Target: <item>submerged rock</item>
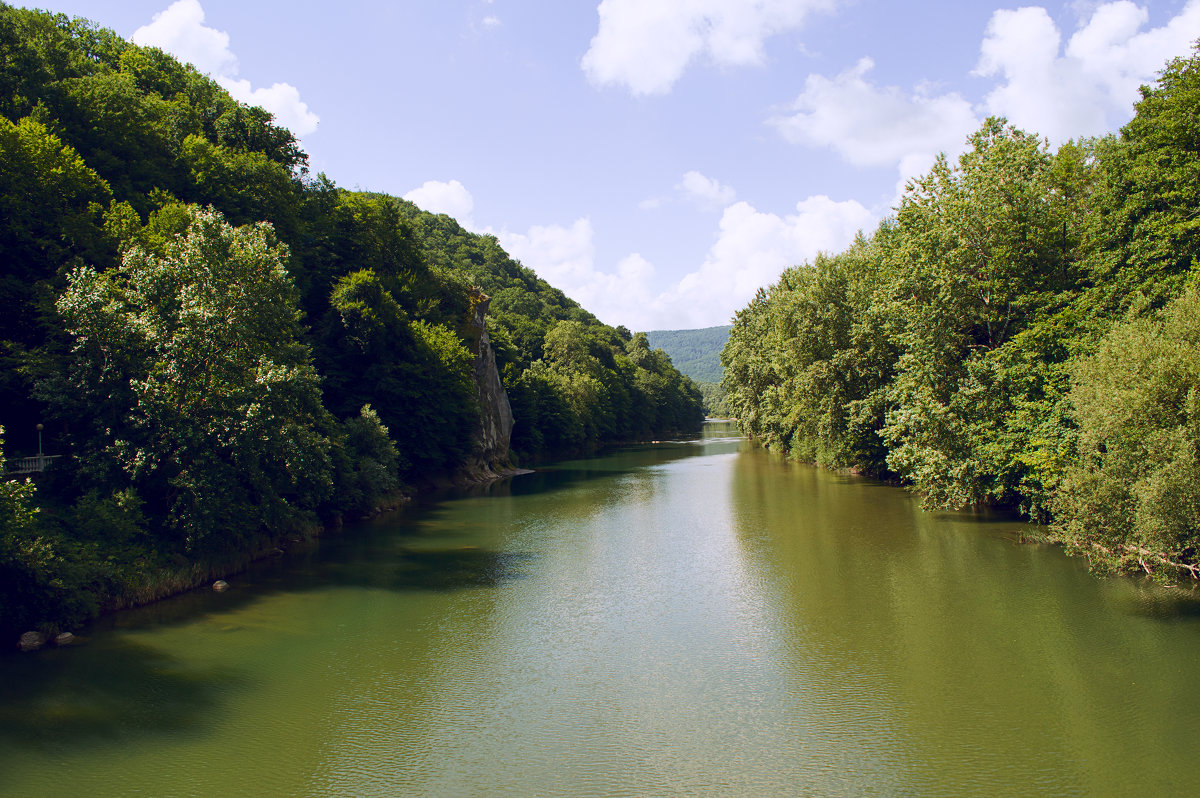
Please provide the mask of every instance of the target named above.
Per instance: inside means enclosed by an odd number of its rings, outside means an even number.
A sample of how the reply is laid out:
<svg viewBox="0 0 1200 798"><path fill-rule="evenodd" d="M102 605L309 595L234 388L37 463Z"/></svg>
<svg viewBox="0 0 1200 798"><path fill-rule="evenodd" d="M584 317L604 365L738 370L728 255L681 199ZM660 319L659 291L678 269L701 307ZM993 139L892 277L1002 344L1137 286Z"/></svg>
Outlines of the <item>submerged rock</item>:
<svg viewBox="0 0 1200 798"><path fill-rule="evenodd" d="M75 641L75 635L69 632L62 632L55 636L54 641L55 645L60 646L69 645Z"/></svg>
<svg viewBox="0 0 1200 798"><path fill-rule="evenodd" d="M216 592L222 592L228 589L229 587L228 583L224 580L216 580L212 585L212 589Z"/></svg>

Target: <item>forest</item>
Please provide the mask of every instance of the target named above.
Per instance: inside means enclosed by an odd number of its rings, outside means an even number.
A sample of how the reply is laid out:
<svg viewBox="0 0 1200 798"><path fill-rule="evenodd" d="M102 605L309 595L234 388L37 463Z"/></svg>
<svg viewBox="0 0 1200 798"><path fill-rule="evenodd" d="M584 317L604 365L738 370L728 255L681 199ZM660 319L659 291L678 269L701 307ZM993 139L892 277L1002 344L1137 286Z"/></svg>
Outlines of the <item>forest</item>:
<svg viewBox="0 0 1200 798"><path fill-rule="evenodd" d="M651 331L647 333L651 348L662 348L670 357L674 365L683 373L694 381L700 390L705 414L710 417L727 418L730 414L725 400L726 392L721 383L721 368L720 354L728 339L730 325L690 330L669 330Z"/></svg>
<svg viewBox="0 0 1200 798"><path fill-rule="evenodd" d="M647 333L650 345L656 348L662 348L671 358L678 369L698 383L720 383L721 376L720 352L727 341L730 327L725 325L692 330L669 330L651 331Z"/></svg>
<svg viewBox="0 0 1200 798"><path fill-rule="evenodd" d="M737 313L722 359L729 406L746 433L793 458L904 483L935 509L992 506L1017 510L1042 525L1042 533L1105 572L1141 572L1167 581L1200 578L1200 148L1200 54L1167 63L1154 86L1143 87L1134 118L1116 135L1049 146L1047 141L996 118L985 121L956 160L941 156L929 172L909 182L894 214L845 250L790 269Z"/></svg>
<svg viewBox="0 0 1200 798"><path fill-rule="evenodd" d="M28 629L64 630L108 609L146 601L197 583L318 530L393 505L419 485L461 477L467 464L498 469L699 428L703 418L700 393L643 334L605 324L502 251L495 238L466 232L454 220L385 194L343 190L324 174L312 175L296 139L261 109L237 103L212 80L155 48L139 47L88 21L0 5L0 300L0 402L5 446L0 461L43 451L55 458L44 474L0 482L0 639ZM515 421L509 452L480 450L481 399L473 376L483 333L471 321L486 308L486 331Z"/></svg>

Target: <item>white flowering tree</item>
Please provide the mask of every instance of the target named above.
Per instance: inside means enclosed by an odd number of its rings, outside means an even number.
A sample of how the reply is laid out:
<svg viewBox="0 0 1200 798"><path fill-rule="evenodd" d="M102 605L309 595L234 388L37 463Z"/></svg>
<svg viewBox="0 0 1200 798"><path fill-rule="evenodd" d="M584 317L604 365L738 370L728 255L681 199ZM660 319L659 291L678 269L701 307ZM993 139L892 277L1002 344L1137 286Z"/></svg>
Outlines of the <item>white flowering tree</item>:
<svg viewBox="0 0 1200 798"><path fill-rule="evenodd" d="M57 307L74 342L66 382L50 395L60 412L75 420L82 462L93 464L89 482L117 490L134 487L168 548L213 552L242 546L265 528L277 531L306 520L332 489L329 433L334 423L322 406L319 379L302 338L295 287L285 268L289 252L266 223L233 228L216 210L187 208L184 231L168 239L159 253L132 246L119 268L101 274L84 267L73 272Z"/></svg>

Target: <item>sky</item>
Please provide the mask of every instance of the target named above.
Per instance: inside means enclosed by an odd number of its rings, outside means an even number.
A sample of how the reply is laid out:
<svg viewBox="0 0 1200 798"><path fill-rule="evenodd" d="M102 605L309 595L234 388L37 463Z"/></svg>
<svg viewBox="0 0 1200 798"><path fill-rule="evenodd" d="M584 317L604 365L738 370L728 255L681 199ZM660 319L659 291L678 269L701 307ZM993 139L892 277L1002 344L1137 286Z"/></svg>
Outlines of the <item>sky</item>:
<svg viewBox="0 0 1200 798"><path fill-rule="evenodd" d="M266 107L303 142L313 174L323 172L340 186L400 195L431 211L450 214L471 231L495 235L510 254L607 323L636 330L685 329L724 324L786 268L847 247L860 229L869 235L897 204L908 179L926 173L940 151L954 157L987 115L999 115L1054 144L1117 130L1131 118L1140 85L1152 83L1169 58L1189 56L1200 33L1200 0L1072 0L1024 6L980 0L575 0L342 0L338 3L288 0L46 0L50 11L82 16L141 44L160 47L215 78L238 99Z"/></svg>

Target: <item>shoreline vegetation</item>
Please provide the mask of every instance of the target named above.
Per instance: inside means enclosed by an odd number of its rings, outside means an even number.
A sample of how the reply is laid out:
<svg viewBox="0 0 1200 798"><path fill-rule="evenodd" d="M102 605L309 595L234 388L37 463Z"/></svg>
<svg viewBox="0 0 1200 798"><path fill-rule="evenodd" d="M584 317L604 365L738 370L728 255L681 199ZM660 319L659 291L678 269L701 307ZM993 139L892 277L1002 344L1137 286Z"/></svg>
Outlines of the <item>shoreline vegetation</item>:
<svg viewBox="0 0 1200 798"><path fill-rule="evenodd" d="M0 319L0 465L39 453L54 456L53 466L34 478L0 480L0 648L31 630L51 638L109 609L204 583L322 530L392 505L431 483L482 480L551 458L587 454L618 441L658 439L700 428L701 391L640 333L608 326L505 253L494 236L470 234L448 216L431 214L398 197L340 188L324 174L313 175L295 137L260 108L240 104L209 78L157 49L136 46L89 21L0 4L0 293L7 311Z"/></svg>
<svg viewBox="0 0 1200 798"><path fill-rule="evenodd" d="M910 181L894 214L845 250L790 269L738 313L722 358L727 407L750 437L795 459L897 481L919 494L929 508L992 506L1012 509L1043 526L1046 538L1087 559L1096 572L1136 574L1195 588L1200 582L1200 225L1200 54L1167 63L1154 86L1144 87L1133 118L1118 135L1068 142L1057 147L996 117L985 122L956 161L942 155L928 173Z"/></svg>

